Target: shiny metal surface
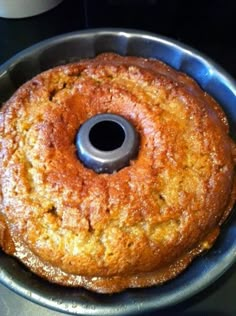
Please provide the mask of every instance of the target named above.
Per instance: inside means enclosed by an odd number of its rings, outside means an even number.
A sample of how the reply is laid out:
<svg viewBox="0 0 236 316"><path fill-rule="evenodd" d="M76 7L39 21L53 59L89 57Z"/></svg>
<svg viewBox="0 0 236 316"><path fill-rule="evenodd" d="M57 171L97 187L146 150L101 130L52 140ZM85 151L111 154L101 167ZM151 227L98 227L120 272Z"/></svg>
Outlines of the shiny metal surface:
<svg viewBox="0 0 236 316"><path fill-rule="evenodd" d="M138 135L129 121L119 115L109 114L98 114L86 121L79 130L76 139L76 144L78 151L78 155L80 159L84 164L84 165L98 173L112 173L117 171L124 167L129 165L131 159L133 159L137 155L139 142L138 141ZM95 135L91 135L94 129L95 128Z"/></svg>
<svg viewBox="0 0 236 316"><path fill-rule="evenodd" d="M92 30L72 33L50 39L36 45L15 56L0 67L0 101L5 101L17 87L34 75L44 70L57 65L78 60L82 58L93 57L101 52L112 51L124 55L132 55L157 58L186 73L195 78L203 89L210 93L216 100L220 102L228 117L230 124L232 137L236 137L236 86L234 80L220 67L203 55L187 46L167 38L144 32L120 29L104 29L102 30ZM120 315L135 314L153 311L160 308L172 305L185 300L210 285L222 275L236 260L236 217L234 213L224 226L220 237L213 248L206 254L196 259L187 270L175 279L161 286L143 289L134 289L110 296L97 294L81 289L74 289L57 286L40 279L27 270L16 260L0 252L0 279L3 284L17 293L35 302L56 310L79 315Z"/></svg>

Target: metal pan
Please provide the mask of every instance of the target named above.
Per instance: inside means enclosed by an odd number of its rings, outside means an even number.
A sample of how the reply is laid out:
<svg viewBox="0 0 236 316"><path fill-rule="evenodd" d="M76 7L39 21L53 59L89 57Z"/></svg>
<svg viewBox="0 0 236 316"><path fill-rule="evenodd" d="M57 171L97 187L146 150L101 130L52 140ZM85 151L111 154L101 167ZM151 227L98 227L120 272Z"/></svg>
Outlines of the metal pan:
<svg viewBox="0 0 236 316"><path fill-rule="evenodd" d="M33 76L42 71L57 65L75 61L84 58L93 57L102 52L114 52L124 55L131 55L156 58L163 61L195 78L202 88L211 94L223 107L228 117L231 128L231 134L235 139L236 127L236 85L234 81L226 72L207 57L187 46L167 38L144 32L122 29L95 29L67 34L49 39L31 47L16 55L0 67L0 102L4 102L18 87ZM48 283L30 272L15 259L0 251L0 282L17 293L34 302L59 311L79 315L123 315L149 312L178 303L192 296L207 287L217 279L231 266L236 262L236 217L234 213L224 226L221 235L212 249L206 254L194 260L187 270L176 278L163 285L150 288L138 289L130 289L118 294L110 295L97 294L80 288L68 288Z"/></svg>

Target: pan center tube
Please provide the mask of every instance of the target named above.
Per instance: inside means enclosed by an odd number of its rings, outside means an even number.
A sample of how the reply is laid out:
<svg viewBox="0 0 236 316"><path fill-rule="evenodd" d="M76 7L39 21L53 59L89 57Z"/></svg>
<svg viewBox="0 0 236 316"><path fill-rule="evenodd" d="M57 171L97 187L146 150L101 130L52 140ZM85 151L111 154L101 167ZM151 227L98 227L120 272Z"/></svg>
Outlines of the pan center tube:
<svg viewBox="0 0 236 316"><path fill-rule="evenodd" d="M80 128L76 136L76 141L77 153L80 160L86 167L92 169L97 173L113 173L129 165L131 160L135 159L138 153L139 147L139 136L133 125L128 120L122 116L114 114L105 113L96 115L87 120Z"/></svg>

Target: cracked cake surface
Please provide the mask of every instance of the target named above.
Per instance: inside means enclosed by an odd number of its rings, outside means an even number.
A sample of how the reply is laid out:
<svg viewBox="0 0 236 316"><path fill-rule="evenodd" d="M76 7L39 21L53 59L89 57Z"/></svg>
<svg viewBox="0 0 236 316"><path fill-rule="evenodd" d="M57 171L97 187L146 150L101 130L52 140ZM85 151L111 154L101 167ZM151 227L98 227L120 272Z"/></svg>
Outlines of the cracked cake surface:
<svg viewBox="0 0 236 316"><path fill-rule="evenodd" d="M54 68L40 74L21 86L3 107L0 114L0 157L1 175L0 246L5 252L18 258L35 273L53 282L70 286L81 286L98 292L113 293L131 287L143 287L161 283L174 277L187 267L194 257L212 246L220 231L220 227L232 209L235 199L235 176L234 171L235 145L230 137L226 116L216 101L201 89L193 79L156 60L137 57L123 57L109 52L90 59ZM78 158L74 139L79 128L86 120L99 113L112 113L122 115L134 125L140 136L140 146L138 156L126 167L112 174L98 174L84 166Z"/></svg>

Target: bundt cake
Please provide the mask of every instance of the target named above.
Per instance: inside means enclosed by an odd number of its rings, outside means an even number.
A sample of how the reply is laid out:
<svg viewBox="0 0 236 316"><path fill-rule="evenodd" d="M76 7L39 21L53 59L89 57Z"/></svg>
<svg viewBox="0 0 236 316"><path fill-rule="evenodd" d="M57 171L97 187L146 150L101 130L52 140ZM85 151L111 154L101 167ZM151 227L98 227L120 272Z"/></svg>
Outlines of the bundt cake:
<svg viewBox="0 0 236 316"><path fill-rule="evenodd" d="M176 276L187 267L195 256L210 248L218 236L220 228L232 209L235 199L235 145L229 134L227 119L223 111L214 99L201 89L193 79L157 60L138 57L124 57L109 52L93 58L53 68L38 75L20 87L3 106L0 115L0 158L1 172L0 247L7 253L16 257L34 273L52 282L67 286L79 286L102 293L112 293L133 287L143 287L160 284ZM75 140L78 130L88 119L100 113L117 114L127 119L135 127L140 139L138 154L127 166L114 173L98 173L84 165L78 157Z"/></svg>

